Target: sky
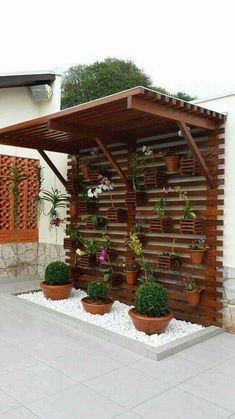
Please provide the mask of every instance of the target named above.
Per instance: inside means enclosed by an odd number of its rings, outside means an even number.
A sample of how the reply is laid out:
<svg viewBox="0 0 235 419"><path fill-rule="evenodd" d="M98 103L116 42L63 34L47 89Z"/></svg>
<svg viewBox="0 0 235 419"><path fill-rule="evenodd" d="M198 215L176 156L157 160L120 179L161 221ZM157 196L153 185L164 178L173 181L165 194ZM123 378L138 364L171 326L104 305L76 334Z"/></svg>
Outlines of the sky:
<svg viewBox="0 0 235 419"><path fill-rule="evenodd" d="M0 74L17 72L60 69L64 71L72 65L87 64L109 57L132 60L152 78L154 85L162 86L171 92L184 91L200 99L230 92L235 92L235 22L235 0L161 0L65 0L3 0L1 4L0 47Z"/></svg>

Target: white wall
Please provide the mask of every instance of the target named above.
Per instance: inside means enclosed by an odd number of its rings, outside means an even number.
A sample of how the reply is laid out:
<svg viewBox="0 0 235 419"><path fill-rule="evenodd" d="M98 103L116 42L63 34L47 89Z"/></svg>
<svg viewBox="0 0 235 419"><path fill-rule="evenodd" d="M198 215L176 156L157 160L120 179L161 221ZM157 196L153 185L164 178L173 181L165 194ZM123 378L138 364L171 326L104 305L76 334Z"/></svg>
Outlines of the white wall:
<svg viewBox="0 0 235 419"><path fill-rule="evenodd" d="M53 87L53 94L51 99L47 101L36 102L32 100L30 89L26 87L6 88L0 89L0 127L8 126L16 123L35 118L58 111L60 109L61 91L61 76L57 75L52 87ZM6 154L16 156L40 159L41 166L44 167L44 175L45 179L44 184L44 188L48 190L52 187L57 188L62 192L66 192L63 186L53 173L49 167L35 150L0 145L0 154ZM42 216L39 223L39 241L42 242L63 244L64 232L63 227L53 227L50 232L49 227L49 218L43 215ZM58 167L65 178L67 175L67 154L47 152L52 161ZM61 210L60 214L62 218L65 216L65 211ZM47 205L45 208L45 212L48 207Z"/></svg>
<svg viewBox="0 0 235 419"><path fill-rule="evenodd" d="M235 94L200 102L198 100L196 103L204 107L220 112L227 113L227 121L225 127L225 191L224 214L224 243L223 252L224 250L223 262L225 267L232 268L230 275L235 275Z"/></svg>

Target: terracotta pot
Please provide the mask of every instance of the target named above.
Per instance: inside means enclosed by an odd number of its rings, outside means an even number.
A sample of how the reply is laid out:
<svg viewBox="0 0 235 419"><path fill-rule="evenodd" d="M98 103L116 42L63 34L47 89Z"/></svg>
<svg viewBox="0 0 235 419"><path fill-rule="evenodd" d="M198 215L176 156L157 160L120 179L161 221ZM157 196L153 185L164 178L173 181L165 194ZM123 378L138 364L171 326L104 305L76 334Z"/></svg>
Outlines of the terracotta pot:
<svg viewBox="0 0 235 419"><path fill-rule="evenodd" d="M77 220L78 214L78 207L77 203L70 203L69 208L70 206L70 211L71 219L73 220Z"/></svg>
<svg viewBox="0 0 235 419"><path fill-rule="evenodd" d="M73 286L71 283L69 283L62 285L49 285L44 281L40 283L40 287L43 291L45 298L53 300L57 300L66 299L69 297L71 290Z"/></svg>
<svg viewBox="0 0 235 419"><path fill-rule="evenodd" d="M206 250L197 250L189 249L190 256L191 260L191 263L194 264L198 265L202 264L203 259L205 251Z"/></svg>
<svg viewBox="0 0 235 419"><path fill-rule="evenodd" d="M126 279L126 283L130 285L135 285L137 280L137 276L138 272L136 271L125 271Z"/></svg>
<svg viewBox="0 0 235 419"><path fill-rule="evenodd" d="M80 166L82 173L83 177L86 179L90 179L90 175L91 171L90 166L86 164Z"/></svg>
<svg viewBox="0 0 235 419"><path fill-rule="evenodd" d="M131 308L128 313L131 318L136 329L140 331L144 332L149 335L163 333L166 329L169 323L172 319L174 314L170 313L169 312L166 316L158 317L150 317L139 314L135 308Z"/></svg>
<svg viewBox="0 0 235 419"><path fill-rule="evenodd" d="M165 156L164 159L167 171L169 172L173 172L177 171L178 166L179 162L179 156L177 155L173 155L171 156Z"/></svg>
<svg viewBox="0 0 235 419"><path fill-rule="evenodd" d="M85 297L81 299L82 304L85 311L90 313L93 314L97 314L102 315L111 311L112 306L114 302L111 298L108 298L103 301L97 302L92 301L88 298L90 297Z"/></svg>
<svg viewBox="0 0 235 419"><path fill-rule="evenodd" d="M197 290L191 291L186 291L187 299L189 304L193 306L197 306L199 304L202 290L202 288L198 288Z"/></svg>

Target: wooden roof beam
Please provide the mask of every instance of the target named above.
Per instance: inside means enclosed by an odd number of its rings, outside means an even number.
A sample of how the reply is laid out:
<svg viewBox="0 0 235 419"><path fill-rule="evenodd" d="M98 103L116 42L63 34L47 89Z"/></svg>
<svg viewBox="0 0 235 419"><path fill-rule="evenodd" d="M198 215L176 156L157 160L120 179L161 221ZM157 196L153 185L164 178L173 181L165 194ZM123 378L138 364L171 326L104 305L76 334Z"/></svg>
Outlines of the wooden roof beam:
<svg viewBox="0 0 235 419"><path fill-rule="evenodd" d="M206 129L212 130L216 130L216 125L215 121L211 120L211 119L190 113L183 112L173 107L169 107L165 105L160 102L151 102L137 96L127 97L127 108L153 115L159 117L172 120L176 122L180 120L187 124Z"/></svg>
<svg viewBox="0 0 235 419"><path fill-rule="evenodd" d="M178 125L184 138L192 153L194 157L198 163L207 181L212 188L216 186L215 185L214 180L212 176L198 147L193 138L189 129L185 123L186 122L178 121Z"/></svg>
<svg viewBox="0 0 235 419"><path fill-rule="evenodd" d="M126 187L127 191L132 191L132 188L125 174L122 169L114 158L112 154L105 143L104 140L99 137L95 137L95 140L98 145L101 149L106 157L109 161L124 183Z"/></svg>
<svg viewBox="0 0 235 419"><path fill-rule="evenodd" d="M64 177L62 175L58 170L54 164L45 152L45 151L41 149L37 149L38 152L41 156L43 158L54 173L56 176L58 178L65 188L66 188L66 181Z"/></svg>

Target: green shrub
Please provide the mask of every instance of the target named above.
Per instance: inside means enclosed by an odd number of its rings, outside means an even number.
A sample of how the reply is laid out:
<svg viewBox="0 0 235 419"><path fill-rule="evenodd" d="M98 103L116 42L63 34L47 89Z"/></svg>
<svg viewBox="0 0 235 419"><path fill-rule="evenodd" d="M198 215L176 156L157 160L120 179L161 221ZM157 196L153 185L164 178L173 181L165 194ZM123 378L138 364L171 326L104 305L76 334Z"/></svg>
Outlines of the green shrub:
<svg viewBox="0 0 235 419"><path fill-rule="evenodd" d="M94 281L93 281L89 283L87 290L88 297L92 300L96 301L97 300L103 300L107 298L108 292L108 287L105 283L101 283Z"/></svg>
<svg viewBox="0 0 235 419"><path fill-rule="evenodd" d="M165 315L168 311L168 299L167 290L161 285L155 282L147 282L147 283L140 285L136 292L135 297L135 306L137 311L142 315L150 317L160 317Z"/></svg>
<svg viewBox="0 0 235 419"><path fill-rule="evenodd" d="M69 279L69 272L70 268L69 265L68 265L61 261L56 261L48 264L45 271L45 280L48 285L60 285L67 284Z"/></svg>

